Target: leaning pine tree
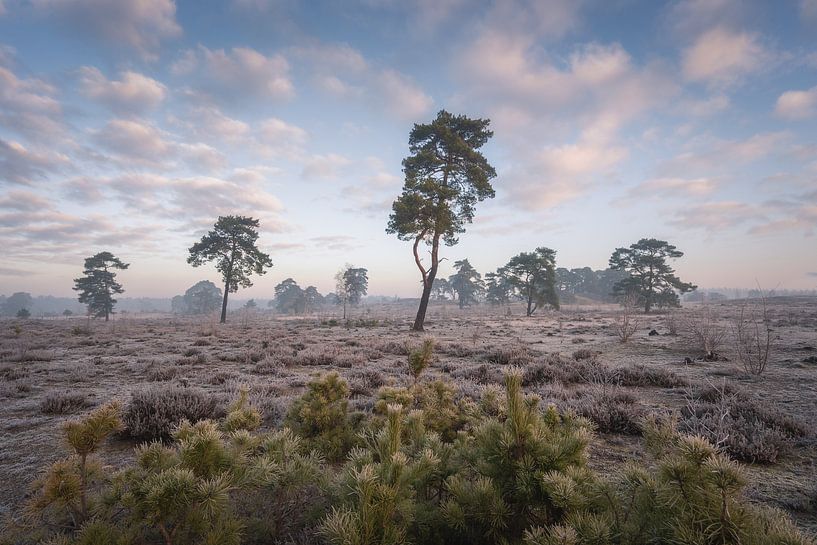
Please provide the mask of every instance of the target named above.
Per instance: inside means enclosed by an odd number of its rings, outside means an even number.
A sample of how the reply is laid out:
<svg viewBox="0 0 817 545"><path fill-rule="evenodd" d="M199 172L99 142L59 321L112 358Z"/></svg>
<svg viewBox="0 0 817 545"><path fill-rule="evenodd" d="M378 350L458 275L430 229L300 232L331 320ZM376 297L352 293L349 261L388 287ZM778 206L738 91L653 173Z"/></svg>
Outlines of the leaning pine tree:
<svg viewBox="0 0 817 545"><path fill-rule="evenodd" d="M455 116L443 110L439 112L435 120L427 124L415 124L409 136L410 155L403 160L405 179L402 193L393 204L387 231L402 240L413 241L413 256L422 278L423 292L413 327L414 331L422 331L429 299L438 270L440 240L451 247L458 242L457 236L465 231L464 225L473 221L476 203L495 196L491 181L496 176L496 172L479 150L494 134L488 128L490 121L486 119L471 119L463 115ZM419 248L422 241L430 246L431 262L429 267L424 266Z"/></svg>
<svg viewBox="0 0 817 545"><path fill-rule="evenodd" d="M222 275L225 287L223 296L220 322L224 323L226 319L228 296L229 292L237 292L239 287L252 287L251 274L265 275L265 269L273 267L269 255L260 251L257 247L259 221L250 217L238 216L220 216L211 231L189 249L188 263L196 267L210 261L216 261L216 268Z"/></svg>
<svg viewBox="0 0 817 545"><path fill-rule="evenodd" d="M124 292L122 285L115 280L116 274L112 269L118 269L123 270L128 268L129 264L124 263L109 252L105 251L90 257L85 260L84 276L74 280L75 284L74 290L79 292L78 302L87 304L89 313L95 317L104 317L107 322L117 301L113 298L113 294L120 294Z"/></svg>

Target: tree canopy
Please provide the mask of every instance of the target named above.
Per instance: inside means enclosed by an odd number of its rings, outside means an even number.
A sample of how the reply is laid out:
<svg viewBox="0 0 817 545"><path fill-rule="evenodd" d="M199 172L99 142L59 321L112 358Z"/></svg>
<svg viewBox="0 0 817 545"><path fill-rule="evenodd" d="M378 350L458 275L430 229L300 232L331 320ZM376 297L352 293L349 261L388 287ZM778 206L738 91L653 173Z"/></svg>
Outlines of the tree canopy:
<svg viewBox="0 0 817 545"><path fill-rule="evenodd" d="M275 286L275 295L274 300L275 308L278 312L286 314L300 314L304 312L306 305L305 293L300 287L295 280L291 278L287 278Z"/></svg>
<svg viewBox="0 0 817 545"><path fill-rule="evenodd" d="M253 274L262 275L273 265L268 254L261 252L257 247L259 220L247 216L220 216L211 230L189 249L188 263L196 267L215 260L217 270L221 273L224 283L221 318L223 324L226 320L228 293L238 291L239 287L247 288L253 285L250 278Z"/></svg>
<svg viewBox="0 0 817 545"><path fill-rule="evenodd" d="M85 259L83 277L75 279L74 290L79 292L78 301L88 306L89 313L96 317L103 317L108 321L117 301L113 298L113 294L120 294L124 292L122 285L115 280L116 274L114 270L123 270L128 268L129 264L124 263L110 252L104 251Z"/></svg>
<svg viewBox="0 0 817 545"><path fill-rule="evenodd" d="M654 306L663 307L681 306L678 292L685 293L696 289L695 285L681 281L675 274L674 269L667 263L667 259L676 259L685 255L668 242L652 238L644 238L627 248L616 248L609 261L610 269L627 272L629 276L616 283L613 289L615 296L635 296L648 314Z"/></svg>
<svg viewBox="0 0 817 545"><path fill-rule="evenodd" d="M496 176L496 172L479 150L494 134L488 128L490 121L486 119L473 119L442 110L431 123L414 125L409 137L410 155L402 161L405 180L401 195L394 201L386 233L395 234L400 240L411 241L415 263L421 274L423 290L413 330L422 331L429 299L439 265L439 246L441 241L450 246L458 243L458 235L465 231L465 226L473 220L476 203L495 196L491 181ZM431 266L424 265L419 248L421 242L430 246Z"/></svg>
<svg viewBox="0 0 817 545"><path fill-rule="evenodd" d="M539 246L534 252L523 252L512 258L505 267L506 274L509 282L526 302L526 316L531 316L542 306L547 304L559 310L559 301L556 289L555 260L555 250Z"/></svg>
<svg viewBox="0 0 817 545"><path fill-rule="evenodd" d="M210 313L218 309L222 299L222 290L212 282L207 280L203 280L198 282L187 290L183 296L178 296L174 297L171 303L173 313L198 315Z"/></svg>
<svg viewBox="0 0 817 545"><path fill-rule="evenodd" d="M455 273L449 277L449 284L451 288L456 294L459 307L462 308L478 303L478 296L483 292L484 288L483 282L480 273L476 271L467 259L454 262Z"/></svg>
<svg viewBox="0 0 817 545"><path fill-rule="evenodd" d="M368 272L366 268L357 268L348 264L335 275L337 304L343 305L343 318L346 319L346 314L347 304L357 306L368 291Z"/></svg>

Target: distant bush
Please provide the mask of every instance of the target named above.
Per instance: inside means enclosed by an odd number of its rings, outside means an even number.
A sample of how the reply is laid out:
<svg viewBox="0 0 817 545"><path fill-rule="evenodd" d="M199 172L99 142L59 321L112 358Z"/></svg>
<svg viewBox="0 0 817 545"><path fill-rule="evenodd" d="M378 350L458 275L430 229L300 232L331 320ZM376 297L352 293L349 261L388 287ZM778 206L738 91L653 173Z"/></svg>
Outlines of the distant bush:
<svg viewBox="0 0 817 545"><path fill-rule="evenodd" d="M40 409L43 414L68 414L76 412L93 405L87 398L85 394L73 392L53 392L48 394L44 400L40 404Z"/></svg>
<svg viewBox="0 0 817 545"><path fill-rule="evenodd" d="M122 418L127 432L130 436L145 440L168 439L177 425L183 420L194 422L215 417L220 413L217 399L202 390L172 386L148 388L134 392L124 411Z"/></svg>
<svg viewBox="0 0 817 545"><path fill-rule="evenodd" d="M603 433L617 433L635 435L641 434L641 421L644 417L644 411L631 394L615 389L599 389L568 404L577 414L586 418L594 423L597 430Z"/></svg>

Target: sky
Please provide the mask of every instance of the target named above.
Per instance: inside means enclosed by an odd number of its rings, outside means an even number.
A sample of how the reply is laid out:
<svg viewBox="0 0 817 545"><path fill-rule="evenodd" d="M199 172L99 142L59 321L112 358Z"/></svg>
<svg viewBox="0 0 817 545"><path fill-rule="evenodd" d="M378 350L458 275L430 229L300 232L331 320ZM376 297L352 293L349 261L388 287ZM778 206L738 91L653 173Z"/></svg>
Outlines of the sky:
<svg viewBox="0 0 817 545"><path fill-rule="evenodd" d="M457 246L444 248L441 275L450 274L452 262L466 257L483 274L504 264L514 255L543 245L557 250L557 266L605 268L613 250L647 236L668 240L686 254L673 264L683 280L705 287L817 288L817 0L686 0L669 2L625 0L223 0L0 0L0 291L68 296L87 256L107 249L131 265L119 275L128 296L174 296L203 278L220 283L215 269L187 265L188 250L222 214L250 215L261 221L260 249L270 254L274 267L238 296L267 298L285 277L331 292L334 273L346 263L369 269L371 295L419 296L420 280L408 244L385 232L391 205L402 188L401 160L408 154L408 135L414 123L430 122L439 110L490 119L494 136L482 151L497 171L495 198L481 203Z"/></svg>

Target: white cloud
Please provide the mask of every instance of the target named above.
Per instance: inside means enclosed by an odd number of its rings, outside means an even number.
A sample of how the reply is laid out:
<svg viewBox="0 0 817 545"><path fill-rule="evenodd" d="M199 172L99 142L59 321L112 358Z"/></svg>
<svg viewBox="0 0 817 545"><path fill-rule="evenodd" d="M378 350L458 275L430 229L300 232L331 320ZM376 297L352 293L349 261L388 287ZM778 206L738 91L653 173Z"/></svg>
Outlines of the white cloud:
<svg viewBox="0 0 817 545"><path fill-rule="evenodd" d="M287 99L293 97L295 93L294 86L289 75L289 63L283 55L275 54L267 56L251 48L237 47L227 50L222 49L212 50L200 45L196 52L186 51L172 69L177 75L199 76L201 83L201 87L210 94L227 101L233 100L239 97L248 97L260 99Z"/></svg>
<svg viewBox="0 0 817 545"><path fill-rule="evenodd" d="M0 139L0 183L4 182L9 184L30 185L36 180L45 179L50 172L56 171L70 163L69 159L65 155L33 151L28 149L18 142Z"/></svg>
<svg viewBox="0 0 817 545"><path fill-rule="evenodd" d="M388 111L403 119L415 120L429 113L433 105L433 99L428 95L415 83L407 77L397 71L389 69L381 72L377 79L380 90L380 95Z"/></svg>
<svg viewBox="0 0 817 545"><path fill-rule="evenodd" d="M718 232L731 229L744 224L760 221L765 218L761 209L755 206L740 201L718 201L686 206L675 212L674 217L668 222L672 225L688 229L700 229L713 232Z"/></svg>
<svg viewBox="0 0 817 545"><path fill-rule="evenodd" d="M589 140L584 140L579 143L545 147L530 160L519 164L503 176L506 180L505 187L511 199L518 205L529 210L539 210L553 207L580 196L600 179L611 174L612 170L629 155L627 149L618 145Z"/></svg>
<svg viewBox="0 0 817 545"><path fill-rule="evenodd" d="M717 182L709 178L696 178L692 179L682 178L654 178L641 183L629 190L627 195L630 201L638 200L648 198L663 197L680 197L693 198L704 197L711 194L717 187Z"/></svg>
<svg viewBox="0 0 817 545"><path fill-rule="evenodd" d="M761 43L757 35L746 32L733 30L723 26L719 26L702 33L683 54L683 71L688 80L701 81L717 85L730 85L743 76L759 69L770 59L770 55Z"/></svg>
<svg viewBox="0 0 817 545"><path fill-rule="evenodd" d="M166 87L158 81L139 73L131 71L123 71L120 75L120 80L108 80L97 68L86 66L80 69L80 85L82 93L86 96L108 106L118 113L140 113L156 107L166 98Z"/></svg>
<svg viewBox="0 0 817 545"><path fill-rule="evenodd" d="M113 119L102 128L94 133L94 137L97 143L104 148L124 158L151 163L160 162L171 154L173 150L172 144L166 138L166 134L155 126L138 120Z"/></svg>
<svg viewBox="0 0 817 545"><path fill-rule="evenodd" d="M778 97L775 108L776 114L782 117L795 120L803 119L813 117L817 112L817 85L807 90L795 90L785 92Z"/></svg>
<svg viewBox="0 0 817 545"><path fill-rule="evenodd" d="M14 130L36 140L52 140L63 133L64 129L62 122L62 107L56 96L58 92L56 87L44 80L32 77L26 78L17 76L12 69L14 50L10 48L0 47L0 125L7 129Z"/></svg>
<svg viewBox="0 0 817 545"><path fill-rule="evenodd" d="M333 153L327 154L318 154L310 156L304 163L301 176L307 179L334 179L340 176L341 171L352 164L351 160L341 155Z"/></svg>
<svg viewBox="0 0 817 545"><path fill-rule="evenodd" d="M31 0L34 7L46 16L56 17L71 26L84 35L89 33L110 43L125 45L138 51L146 58L155 59L162 40L179 36L183 31L175 20L176 8L174 0L136 0L132 1L112 0Z"/></svg>
<svg viewBox="0 0 817 545"><path fill-rule="evenodd" d="M303 147L308 139L308 134L304 129L277 118L268 118L260 123L258 127L258 143L260 152L264 155L271 156L281 156L291 160L298 160L303 154Z"/></svg>

